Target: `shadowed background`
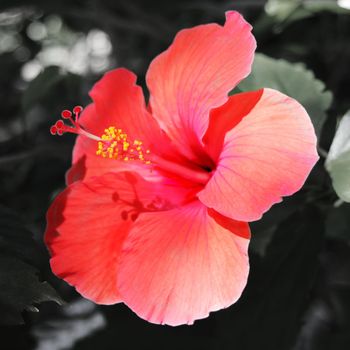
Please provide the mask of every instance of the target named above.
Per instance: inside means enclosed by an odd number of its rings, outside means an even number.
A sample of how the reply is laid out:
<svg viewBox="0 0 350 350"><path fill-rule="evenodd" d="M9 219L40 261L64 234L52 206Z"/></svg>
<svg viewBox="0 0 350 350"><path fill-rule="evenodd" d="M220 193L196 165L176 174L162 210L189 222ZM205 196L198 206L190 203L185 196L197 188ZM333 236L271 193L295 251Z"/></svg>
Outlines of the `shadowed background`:
<svg viewBox="0 0 350 350"><path fill-rule="evenodd" d="M298 99L307 109L318 132L321 153L325 156L333 139L338 119L350 108L350 3L346 1L256 0L227 1L221 0L160 1L76 0L47 1L43 0L0 0L0 325L0 348L4 350L115 349L141 349L340 350L350 349L350 204L340 202L334 191L322 157L301 192L277 205L258 222L252 224L251 272L247 287L238 303L194 324L175 328L150 324L140 319L124 305L97 306L82 298L64 282L57 279L50 272L48 255L42 241L45 224L45 213L54 196L65 187L64 176L70 165L74 136L52 137L48 128L58 119L61 110L89 103L88 91L106 70L121 66L127 67L136 73L142 86L148 65L155 56L168 47L177 31L183 28L210 22L224 23L224 11L231 9L239 10L253 26L259 52L265 55L258 56L251 78L241 84L236 91L243 91L264 86L274 87Z"/></svg>

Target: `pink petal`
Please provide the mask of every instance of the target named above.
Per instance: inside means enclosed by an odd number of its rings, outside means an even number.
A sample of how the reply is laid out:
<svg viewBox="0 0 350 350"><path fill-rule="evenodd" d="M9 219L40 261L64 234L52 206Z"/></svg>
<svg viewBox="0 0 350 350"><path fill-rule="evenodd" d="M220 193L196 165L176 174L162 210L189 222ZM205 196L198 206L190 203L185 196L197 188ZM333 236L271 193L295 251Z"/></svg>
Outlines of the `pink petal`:
<svg viewBox="0 0 350 350"><path fill-rule="evenodd" d="M206 205L226 216L236 220L251 221L259 219L273 204L281 201L283 196L288 196L299 190L302 186L318 158L316 147L316 136L310 119L306 111L297 101L271 89L264 89L260 99L257 92L236 95L231 97L232 103L228 103L222 107L223 118L229 115L228 108L232 113L232 119L242 119L239 123L226 133L223 144L223 148L219 156L217 168L205 188L198 195L199 199ZM246 106L247 115L243 116L240 110L236 113L233 106L239 102L241 96ZM208 130L207 140L217 136ZM217 134L219 141L222 136L221 129ZM247 104L251 94L251 105ZM215 113L218 119L219 109Z"/></svg>
<svg viewBox="0 0 350 350"><path fill-rule="evenodd" d="M126 240L121 254L118 278L118 288L126 304L141 317L153 323L173 325L192 324L195 320L207 317L209 313L229 306L239 298L246 284L249 267L247 252L249 240L239 237L218 224L207 212L207 208L197 200L185 206L164 212L143 214L135 223Z"/></svg>
<svg viewBox="0 0 350 350"><path fill-rule="evenodd" d="M127 69L119 68L106 73L94 86L89 93L95 104L97 113L109 126L114 126L122 129L126 131L131 139L141 139L145 143L152 144L155 138L157 141L161 136L161 131L156 121L147 110L144 99L142 88L136 84L136 75Z"/></svg>
<svg viewBox="0 0 350 350"><path fill-rule="evenodd" d="M54 273L76 287L77 291L85 297L101 304L113 304L121 300L116 284L116 280L118 271L117 266L121 246L138 214L143 211L168 209L178 205L187 200L190 189L180 189L176 184L152 183L147 182L138 175L126 172L114 174L110 173L98 178L93 178L86 182L75 182L57 197L48 212L47 217L48 224L45 236L45 242L51 253L51 268Z"/></svg>
<svg viewBox="0 0 350 350"><path fill-rule="evenodd" d="M215 24L201 25L193 28L180 31L169 48L153 60L146 77L151 96L150 100L153 114L161 126L184 154L191 159L195 159L198 155L200 142L208 126L209 114L210 109L222 105L227 99L227 94L235 85L249 74L256 45L255 40L251 33L251 26L236 12L226 12L226 24L222 26Z"/></svg>
<svg viewBox="0 0 350 350"><path fill-rule="evenodd" d="M161 130L152 115L147 111L142 90L136 83L136 75L124 68L120 68L107 73L95 84L90 93L94 103L90 105L85 109L80 118L80 122L89 132L99 136L103 135L105 129L111 126L122 129L127 133L130 140L139 140L143 142L145 146L154 150L159 154L168 153L173 154L177 152L170 146L170 142ZM71 183L77 180L86 179L92 176L99 176L109 171L133 170L142 171L138 164L102 158L96 155L97 146L97 142L80 135L77 139L73 154L73 165L67 175L67 182Z"/></svg>

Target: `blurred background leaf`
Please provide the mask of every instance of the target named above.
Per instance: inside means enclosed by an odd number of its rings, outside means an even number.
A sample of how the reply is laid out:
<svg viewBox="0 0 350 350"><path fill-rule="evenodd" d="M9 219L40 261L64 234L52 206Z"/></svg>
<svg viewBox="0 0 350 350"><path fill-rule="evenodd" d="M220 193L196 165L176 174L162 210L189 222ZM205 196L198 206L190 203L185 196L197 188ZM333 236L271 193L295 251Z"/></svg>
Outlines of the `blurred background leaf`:
<svg viewBox="0 0 350 350"><path fill-rule="evenodd" d="M338 127L326 160L326 167L330 174L332 178L334 188L339 197L346 202L350 202L350 112L348 112L341 120Z"/></svg>
<svg viewBox="0 0 350 350"><path fill-rule="evenodd" d="M267 13L272 19L271 23L277 24L278 31L282 30L282 28L296 21L314 16L321 12L328 12L336 14L350 14L350 7L349 2L346 7L347 0L334 1L324 0L268 0L265 7Z"/></svg>
<svg viewBox="0 0 350 350"><path fill-rule="evenodd" d="M51 317L34 327L32 333L37 340L37 344L34 350L62 350L71 348L81 339L91 335L97 331L103 329L106 324L103 314L96 309L96 305L89 301L80 298L72 302L72 303L61 308L57 315Z"/></svg>
<svg viewBox="0 0 350 350"><path fill-rule="evenodd" d="M52 91L54 87L58 82L62 80L62 77L59 70L59 67L53 66L49 66L34 79L31 81L22 96L22 105L24 110L28 110L41 100L41 98Z"/></svg>
<svg viewBox="0 0 350 350"><path fill-rule="evenodd" d="M239 84L238 89L242 91L247 91L256 90L265 87L276 89L285 94L294 98L301 103L308 112L314 125L317 135L320 135L324 123L326 119L326 112L330 106L332 101L332 95L330 91L325 91L325 87L324 83L317 79L311 71L306 69L302 64L293 64L283 60L277 60L262 54L256 54L251 74L245 80Z"/></svg>

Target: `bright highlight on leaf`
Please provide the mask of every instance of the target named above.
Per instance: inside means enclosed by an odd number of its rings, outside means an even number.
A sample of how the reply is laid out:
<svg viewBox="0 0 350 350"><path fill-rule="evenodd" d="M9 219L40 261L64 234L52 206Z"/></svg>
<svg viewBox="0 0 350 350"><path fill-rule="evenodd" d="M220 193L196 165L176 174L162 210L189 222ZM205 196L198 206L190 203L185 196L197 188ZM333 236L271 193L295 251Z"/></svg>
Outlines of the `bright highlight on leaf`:
<svg viewBox="0 0 350 350"><path fill-rule="evenodd" d="M350 10L350 0L337 0L338 5L343 8L345 9Z"/></svg>
<svg viewBox="0 0 350 350"><path fill-rule="evenodd" d="M350 203L350 110L341 120L338 127L329 152L326 161L326 167L332 179L334 188L338 196L343 200Z"/></svg>
<svg viewBox="0 0 350 350"><path fill-rule="evenodd" d="M173 325L190 324L212 312L229 306L238 300L247 282L249 269L248 252L250 233L248 222L259 219L271 206L300 189L317 160L315 131L307 112L296 100L270 88L228 96L229 92L250 73L256 45L250 26L237 12L227 12L225 25L208 24L180 31L169 48L153 60L147 73L146 80L150 95L150 104L146 106L141 88L136 85L136 76L126 69L120 68L106 73L90 92L92 103L79 113L63 112L62 118L70 120L71 126L59 120L51 132L58 135L68 131L79 135L73 152L73 164L67 176L68 187L55 200L48 212L45 240L51 254L51 266L54 273L72 285L85 297L101 304L125 303L141 317L153 323Z"/></svg>

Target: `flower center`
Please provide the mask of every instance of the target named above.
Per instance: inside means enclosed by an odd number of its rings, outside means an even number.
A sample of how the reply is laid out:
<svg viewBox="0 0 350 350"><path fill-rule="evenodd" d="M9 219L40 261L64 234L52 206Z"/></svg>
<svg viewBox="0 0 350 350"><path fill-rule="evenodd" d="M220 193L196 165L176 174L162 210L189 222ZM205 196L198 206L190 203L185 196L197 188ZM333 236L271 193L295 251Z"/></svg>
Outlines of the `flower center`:
<svg viewBox="0 0 350 350"><path fill-rule="evenodd" d="M97 142L97 148L96 155L106 158L116 159L126 161L132 161L137 160L149 165L151 161L145 157L150 154L150 150L144 148L142 141L138 140L130 140L127 134L121 129L111 126L104 130L104 134L100 136L100 137L89 132L82 127L79 123L79 116L84 108L77 106L73 108L73 113L68 110L64 110L61 114L62 119L65 119L69 121L71 125L67 125L63 120L58 120L50 129L51 134L60 136L67 132L85 136Z"/></svg>
<svg viewBox="0 0 350 350"><path fill-rule="evenodd" d="M138 140L130 141L127 134L122 129L118 129L113 126L108 127L110 128L105 129L105 133L101 137L101 141L98 142L98 148L95 154L107 158L118 159L126 161L133 160L138 160L144 162L145 164L149 164L152 162L150 160L146 160L145 157L150 154L150 150L144 148L142 141Z"/></svg>
<svg viewBox="0 0 350 350"><path fill-rule="evenodd" d="M131 141L127 133L121 129L111 126L105 129L103 135L99 136L93 134L84 129L79 123L79 116L84 108L77 106L73 108L73 113L68 110L64 110L61 114L62 119L68 120L71 125L67 125L63 120L58 120L50 129L51 134L60 136L66 133L74 133L91 139L97 142L97 146L96 155L106 158L124 161L137 161L176 175L193 181L197 183L206 184L210 178L210 173L200 168L193 169L181 164L170 161L151 153L149 149L145 147L142 141L136 139Z"/></svg>

